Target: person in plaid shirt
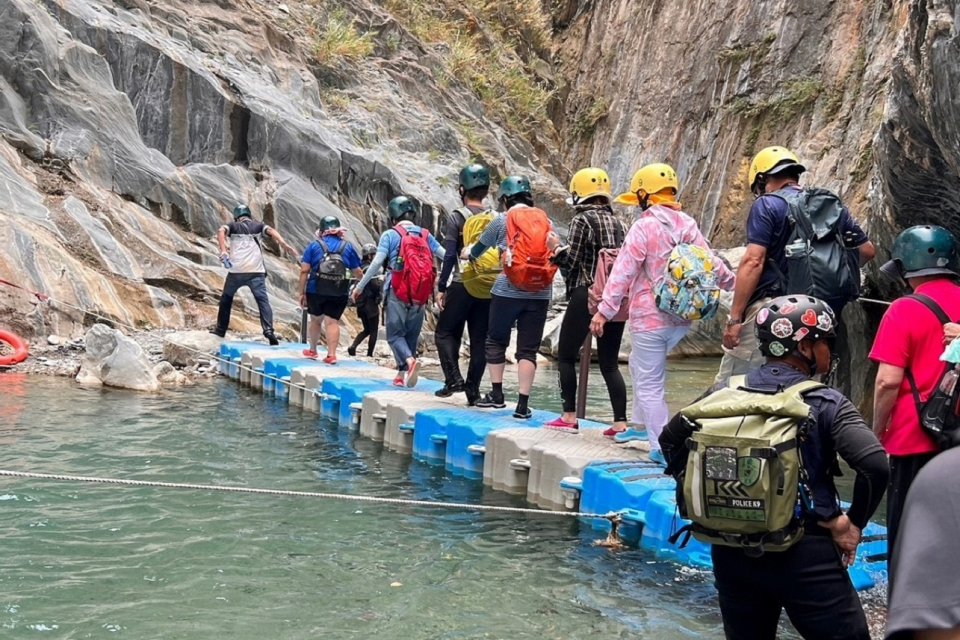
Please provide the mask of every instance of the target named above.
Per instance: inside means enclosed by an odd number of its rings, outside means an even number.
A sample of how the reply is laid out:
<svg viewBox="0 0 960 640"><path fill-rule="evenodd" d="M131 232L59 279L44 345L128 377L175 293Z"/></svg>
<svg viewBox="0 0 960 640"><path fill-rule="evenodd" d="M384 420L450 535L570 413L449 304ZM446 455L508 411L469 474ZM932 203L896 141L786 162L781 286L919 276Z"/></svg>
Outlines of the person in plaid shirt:
<svg viewBox="0 0 960 640"><path fill-rule="evenodd" d="M560 329L558 349L558 373L563 409L561 417L543 424L548 428L575 432L578 428L576 412L577 382L576 364L583 344L588 334L592 314L588 309L588 289L593 282L600 249L619 249L625 237L624 223L617 219L611 207L610 181L606 172L595 167L579 170L572 178L568 203L572 204L577 212L571 222L566 245L557 247L552 262L561 268L565 278L568 305ZM627 428L626 408L627 400L625 384L619 369L618 358L625 322L617 322L608 324L603 335L597 341L600 371L607 385L614 416L614 426L604 433L610 437Z"/></svg>

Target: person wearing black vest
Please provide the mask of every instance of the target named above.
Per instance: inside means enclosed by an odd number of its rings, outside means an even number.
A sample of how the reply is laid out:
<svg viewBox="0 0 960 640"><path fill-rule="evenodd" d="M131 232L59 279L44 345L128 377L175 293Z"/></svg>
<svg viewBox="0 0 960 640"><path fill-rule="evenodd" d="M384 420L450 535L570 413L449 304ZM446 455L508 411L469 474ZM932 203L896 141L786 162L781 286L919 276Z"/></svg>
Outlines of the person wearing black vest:
<svg viewBox="0 0 960 640"><path fill-rule="evenodd" d="M850 400L833 388L821 387L804 393L804 400L811 408L815 424L801 441L800 450L813 507L802 507L803 538L785 550L751 555L737 547L712 545L715 582L727 640L775 640L782 609L805 639L870 640L870 635L863 609L845 567L854 563L861 533L881 501L890 471L883 448ZM769 301L757 312L755 336L766 362L746 375L743 387L769 393L785 389L830 370L836 321L828 304L810 296L790 295ZM661 449L668 463L667 472L683 484L689 450L686 444L695 426L677 413L660 436ZM838 502L834 479L840 472L837 455L851 467L856 475L851 505L844 514ZM725 382L714 385L702 398L729 384Z"/></svg>
<svg viewBox="0 0 960 640"><path fill-rule="evenodd" d="M488 328L490 300L475 297L468 292L460 277L459 257L464 247L463 228L469 217L488 210L483 201L487 196L491 178L487 168L477 163L462 168L459 175L459 192L463 206L455 210L448 218L444 234L445 255L439 276L436 302L440 312L435 331L435 341L445 382L444 387L434 393L439 397L448 397L461 391L466 394L468 406L473 406L480 397L479 387L486 365L484 345ZM459 367L460 351L465 325L468 331L470 343L470 358L465 381Z"/></svg>

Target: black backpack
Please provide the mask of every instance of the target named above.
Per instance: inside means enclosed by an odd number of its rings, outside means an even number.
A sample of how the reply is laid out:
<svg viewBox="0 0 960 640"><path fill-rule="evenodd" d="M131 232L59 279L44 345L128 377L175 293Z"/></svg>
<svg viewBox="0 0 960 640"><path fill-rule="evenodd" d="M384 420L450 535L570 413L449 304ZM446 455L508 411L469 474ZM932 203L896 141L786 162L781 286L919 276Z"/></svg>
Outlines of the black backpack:
<svg viewBox="0 0 960 640"><path fill-rule="evenodd" d="M920 425L923 431L936 441L941 450L945 450L960 445L960 385L957 381L960 366L946 361L945 366L934 390L926 401L922 401L912 372L908 368L905 372L918 412ZM935 300L923 294L915 293L907 296L922 303L935 314L942 325L952 321Z"/></svg>
<svg viewBox="0 0 960 640"><path fill-rule="evenodd" d="M342 255L348 243L342 240L338 248L334 251L329 250L324 240L318 240L323 254L313 275L315 282L317 295L324 296L339 297L348 296L350 283L347 273L347 268Z"/></svg>
<svg viewBox="0 0 960 640"><path fill-rule="evenodd" d="M826 189L811 188L802 190L784 189L772 193L788 204L788 218L792 228L785 250L787 273L783 274L773 260L767 261L780 277L784 294L806 294L826 301L832 305L842 305L860 296L860 285L859 247L846 247L839 227L843 208L841 201L836 195Z"/></svg>

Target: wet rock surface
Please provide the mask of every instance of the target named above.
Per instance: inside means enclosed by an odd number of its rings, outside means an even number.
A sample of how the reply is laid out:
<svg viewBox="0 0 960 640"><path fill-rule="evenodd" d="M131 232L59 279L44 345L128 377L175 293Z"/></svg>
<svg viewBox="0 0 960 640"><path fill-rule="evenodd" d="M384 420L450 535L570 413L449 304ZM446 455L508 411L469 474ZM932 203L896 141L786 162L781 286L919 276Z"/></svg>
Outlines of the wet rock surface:
<svg viewBox="0 0 960 640"><path fill-rule="evenodd" d="M104 386L141 391L158 391L161 386L148 359L139 345L116 330L101 324L96 324L88 331L85 338L85 353L76 380L82 384Z"/></svg>

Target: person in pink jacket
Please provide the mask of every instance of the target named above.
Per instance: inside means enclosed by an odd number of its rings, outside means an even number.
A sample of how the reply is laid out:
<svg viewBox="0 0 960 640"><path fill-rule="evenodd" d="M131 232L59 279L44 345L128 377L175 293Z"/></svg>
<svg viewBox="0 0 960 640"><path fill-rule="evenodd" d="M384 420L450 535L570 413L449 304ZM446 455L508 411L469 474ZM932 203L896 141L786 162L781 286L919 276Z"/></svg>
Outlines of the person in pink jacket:
<svg viewBox="0 0 960 640"><path fill-rule="evenodd" d="M629 363L633 386L632 428L615 436L615 440L621 443L649 438L652 459L663 464L664 460L660 451L659 436L670 417L665 398L665 366L668 352L677 345L690 328L691 322L661 310L656 303L654 288L662 279L668 259L675 246L681 243L693 244L712 251L692 218L682 211L677 201L678 183L675 171L667 164L651 164L640 169L632 178L630 192L617 196L615 203L640 205L643 214L630 228L604 288L602 301L591 322L591 331L596 335L601 335L606 322L616 314L624 297L630 300L628 328L632 346ZM718 257L714 263L721 289L732 290L736 277Z"/></svg>

